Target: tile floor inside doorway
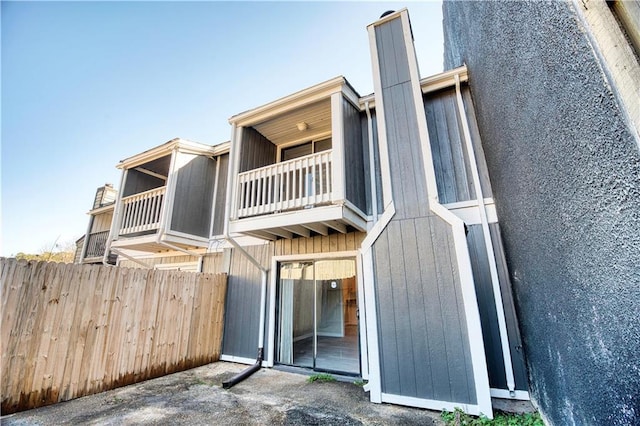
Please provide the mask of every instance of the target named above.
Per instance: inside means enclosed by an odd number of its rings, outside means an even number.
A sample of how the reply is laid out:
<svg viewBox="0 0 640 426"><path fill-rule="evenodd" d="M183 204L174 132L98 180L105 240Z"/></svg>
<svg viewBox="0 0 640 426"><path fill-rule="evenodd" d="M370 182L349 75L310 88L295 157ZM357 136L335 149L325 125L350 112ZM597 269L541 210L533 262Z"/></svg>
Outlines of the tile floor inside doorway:
<svg viewBox="0 0 640 426"><path fill-rule="evenodd" d="M340 337L318 336L318 344L316 362L316 369L327 370L352 374L360 374L359 345L357 330L357 326L353 325L351 326L345 326L345 337ZM309 337L294 343L294 365L313 368L313 338Z"/></svg>

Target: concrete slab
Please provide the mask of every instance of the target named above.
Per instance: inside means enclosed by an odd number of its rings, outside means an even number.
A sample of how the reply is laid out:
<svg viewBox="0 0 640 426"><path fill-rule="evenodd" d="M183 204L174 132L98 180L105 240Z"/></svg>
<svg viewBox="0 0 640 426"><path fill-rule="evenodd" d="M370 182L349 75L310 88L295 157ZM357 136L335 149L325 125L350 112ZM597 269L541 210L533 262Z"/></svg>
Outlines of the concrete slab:
<svg viewBox="0 0 640 426"><path fill-rule="evenodd" d="M309 383L305 375L271 369L263 369L229 390L223 390L220 383L247 367L239 364L219 362L186 371L58 404L1 417L1 425L115 425L148 424L197 425L222 424L332 425L385 425L389 424L414 425L441 425L440 412L383 404L373 404L360 386L348 382Z"/></svg>

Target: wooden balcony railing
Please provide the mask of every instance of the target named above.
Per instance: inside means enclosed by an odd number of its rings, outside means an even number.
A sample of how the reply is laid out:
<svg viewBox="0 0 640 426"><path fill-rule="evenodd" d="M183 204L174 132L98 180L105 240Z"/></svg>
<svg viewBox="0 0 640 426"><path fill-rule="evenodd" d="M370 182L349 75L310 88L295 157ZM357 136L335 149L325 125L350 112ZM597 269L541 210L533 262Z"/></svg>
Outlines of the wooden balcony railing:
<svg viewBox="0 0 640 426"><path fill-rule="evenodd" d="M84 258L89 258L102 257L104 254L109 233L109 230L100 232L91 233L87 241L87 246Z"/></svg>
<svg viewBox="0 0 640 426"><path fill-rule="evenodd" d="M155 230L159 228L160 222L161 208L166 190L166 186L158 188L129 196L122 199L122 219L120 227L119 235L123 235L147 231Z"/></svg>
<svg viewBox="0 0 640 426"><path fill-rule="evenodd" d="M331 201L331 164L332 152L329 150L241 173L238 177L237 214L238 218L274 213L280 211L298 209L329 202Z"/></svg>

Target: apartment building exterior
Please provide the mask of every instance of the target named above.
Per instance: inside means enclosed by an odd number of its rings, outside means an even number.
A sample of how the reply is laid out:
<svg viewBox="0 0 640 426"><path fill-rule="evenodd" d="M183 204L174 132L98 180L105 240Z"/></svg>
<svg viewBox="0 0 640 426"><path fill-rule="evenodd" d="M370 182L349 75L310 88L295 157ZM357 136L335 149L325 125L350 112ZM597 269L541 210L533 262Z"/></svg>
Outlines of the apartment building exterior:
<svg viewBox="0 0 640 426"><path fill-rule="evenodd" d="M361 377L371 400L439 410L461 408L468 413L492 415L492 398L529 399L526 368L496 206L472 98L467 67L463 65L424 79L419 75L408 12L404 9L385 15L368 27L375 93L363 97L341 76L231 117L231 141L214 146L176 139L123 160L118 166L123 172L103 257L106 264L108 253L117 254L119 266L167 268L209 272L225 272L229 275L222 360L273 367L282 366Z"/></svg>

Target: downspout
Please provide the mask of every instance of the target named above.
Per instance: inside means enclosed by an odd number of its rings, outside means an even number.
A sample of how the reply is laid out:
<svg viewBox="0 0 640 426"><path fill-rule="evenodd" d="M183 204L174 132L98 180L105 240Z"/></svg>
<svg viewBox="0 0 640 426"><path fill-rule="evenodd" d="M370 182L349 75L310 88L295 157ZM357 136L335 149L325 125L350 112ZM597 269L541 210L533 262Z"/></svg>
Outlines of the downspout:
<svg viewBox="0 0 640 426"><path fill-rule="evenodd" d="M235 187L235 181L234 176L237 172L236 156L238 155L237 150L238 141L236 141L237 128L234 123L232 126L232 132L229 163L229 175L226 198L225 209L224 238L250 262L260 270L261 274L261 287L258 344L257 358L254 364L230 379L223 382L222 385L224 389L228 389L247 378L259 370L262 366L262 362L264 358L264 337L266 306L266 298L268 278L268 269L262 266L259 261L252 256L230 236L229 225L232 195Z"/></svg>
<svg viewBox="0 0 640 426"><path fill-rule="evenodd" d="M264 331L266 319L265 317L266 311L266 298L268 278L268 269L264 268L255 258L248 253L231 237L228 234L224 236L229 242L253 264L261 271L261 289L260 304L259 327L258 347L257 358L254 364L230 379L222 383L223 389L228 389L247 378L259 370L262 366L262 362L264 358Z"/></svg>
<svg viewBox="0 0 640 426"><path fill-rule="evenodd" d="M463 136L470 162L473 167L471 168L474 185L476 189L476 194L488 259L493 292L497 314L505 372L508 389L512 397L515 397L515 382L504 309L496 263L494 250L489 227L488 220L475 154L465 111L463 99L461 94L459 73L454 76L455 83L457 107L460 118L462 124Z"/></svg>
<svg viewBox="0 0 640 426"><path fill-rule="evenodd" d="M369 105L369 101L365 101L365 108L367 117L368 133L369 156L370 170L370 178L371 202L372 211L373 219L373 223L377 223L378 217L377 195L376 186L375 159L373 141L373 129L372 118L370 109Z"/></svg>

